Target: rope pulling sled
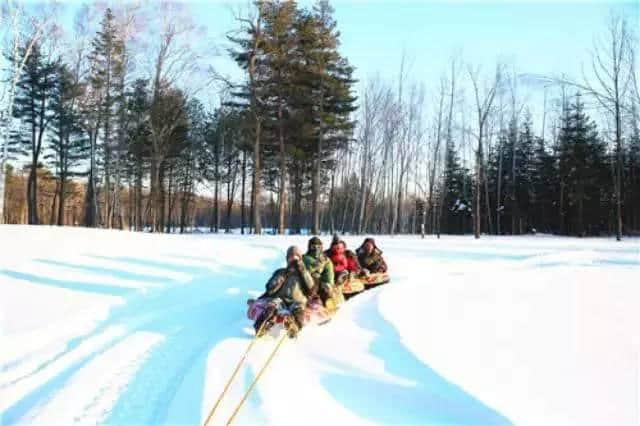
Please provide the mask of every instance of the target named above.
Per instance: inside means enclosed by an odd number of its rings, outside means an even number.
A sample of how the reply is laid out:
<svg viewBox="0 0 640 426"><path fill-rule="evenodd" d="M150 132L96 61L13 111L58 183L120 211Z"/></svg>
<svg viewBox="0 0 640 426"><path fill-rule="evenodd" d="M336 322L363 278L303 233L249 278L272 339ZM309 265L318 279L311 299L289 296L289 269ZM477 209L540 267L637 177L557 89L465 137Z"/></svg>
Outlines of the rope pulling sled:
<svg viewBox="0 0 640 426"><path fill-rule="evenodd" d="M256 333L241 356L232 373L209 413L203 425L208 426L220 405L221 402L234 381L238 373L248 358L250 352L254 345L264 334L269 328L276 324L282 324L283 328L274 348L252 381L239 402L235 407L231 416L226 423L226 425L232 424L243 405L263 374L266 370L286 339L292 321L295 321L290 313L285 309L280 309L273 319L263 321ZM369 276L359 280L355 287L359 284L369 288L388 283L390 279L386 273L382 273L375 276ZM329 321L332 317L325 313L324 317L314 322L318 325L322 325ZM305 316L305 322L310 322L313 315L313 308ZM347 295L351 296L360 293L364 288L361 290ZM248 315L251 316L251 304ZM333 309L331 314L336 313Z"/></svg>

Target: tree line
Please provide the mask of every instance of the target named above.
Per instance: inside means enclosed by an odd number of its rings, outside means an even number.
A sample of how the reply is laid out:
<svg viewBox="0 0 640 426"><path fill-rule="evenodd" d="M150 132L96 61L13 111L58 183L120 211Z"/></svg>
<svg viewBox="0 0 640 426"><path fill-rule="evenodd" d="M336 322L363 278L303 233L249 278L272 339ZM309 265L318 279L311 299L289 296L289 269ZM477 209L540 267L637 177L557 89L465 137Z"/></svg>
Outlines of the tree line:
<svg viewBox="0 0 640 426"><path fill-rule="evenodd" d="M187 13L176 4L163 3L149 12L128 4L114 10L86 4L77 10L71 49L63 50L55 18L30 16L24 8L4 8L6 27L4 53L8 67L3 81L1 127L3 139L2 216L5 223L76 225L161 232L184 231L198 227L213 230L240 228L242 232L314 232L451 234L518 234L538 232L572 235L632 234L640 229L640 135L637 106L640 101L635 55L637 40L623 18L611 18L606 42L594 49L592 82L553 76L527 76L499 63L490 74L455 57L431 93L412 71L410 58L403 57L394 82L373 75L360 83L354 79L354 68L340 51L340 33L328 0L320 0L307 9L292 1L255 1L249 10L234 15L235 30L228 34L224 52L242 69L242 78L231 79L210 68L204 82L219 90L215 107L192 82L204 63L191 42L197 30ZM533 82L544 87L543 115L530 113L533 106L520 92ZM97 29L89 25L98 13Z"/></svg>

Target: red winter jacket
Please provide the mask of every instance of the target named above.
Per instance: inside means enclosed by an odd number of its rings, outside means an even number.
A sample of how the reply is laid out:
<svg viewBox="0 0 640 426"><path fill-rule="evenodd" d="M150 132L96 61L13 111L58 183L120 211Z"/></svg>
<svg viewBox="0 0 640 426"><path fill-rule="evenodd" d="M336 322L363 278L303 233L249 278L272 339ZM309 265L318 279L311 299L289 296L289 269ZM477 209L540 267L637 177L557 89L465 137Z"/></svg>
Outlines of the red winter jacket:
<svg viewBox="0 0 640 426"><path fill-rule="evenodd" d="M334 268L334 273L338 273L348 269L349 263L348 265L348 260L344 252L344 244L336 244L331 247L330 258L333 264Z"/></svg>
<svg viewBox="0 0 640 426"><path fill-rule="evenodd" d="M352 257L347 257L347 269L349 272L358 273L360 272L360 266L356 257L354 256Z"/></svg>

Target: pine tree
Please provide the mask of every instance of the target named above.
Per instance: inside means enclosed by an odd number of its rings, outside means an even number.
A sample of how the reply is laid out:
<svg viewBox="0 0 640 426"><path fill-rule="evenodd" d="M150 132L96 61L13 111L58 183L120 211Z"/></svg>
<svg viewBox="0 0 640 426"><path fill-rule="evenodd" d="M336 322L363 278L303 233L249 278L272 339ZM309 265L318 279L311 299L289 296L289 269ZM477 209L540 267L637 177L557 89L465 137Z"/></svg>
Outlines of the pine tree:
<svg viewBox="0 0 640 426"><path fill-rule="evenodd" d="M282 2L267 2L265 10L265 42L264 46L265 56L265 61L268 71L266 82L266 100L268 107L268 112L265 130L273 136L273 154L270 158L276 160L270 165L278 177L276 185L278 194L278 233L282 235L285 231L287 160L287 147L290 143L290 136L287 131L289 126L288 120L291 113L291 104L290 100L293 89L292 79L295 71L291 60L291 56L297 43L294 27L297 13L296 3L291 0L286 0Z"/></svg>
<svg viewBox="0 0 640 426"><path fill-rule="evenodd" d="M257 10L256 17L252 19L241 19L242 25L239 31L240 36L228 36L229 41L235 46L229 50L230 57L243 69L247 71L247 78L244 84L240 85L233 93L236 101L249 108L253 123L253 144L251 206L251 215L254 233L261 234L262 230L260 206L260 199L262 179L263 141L263 126L265 117L263 93L265 76L264 55L265 38L263 30L264 10L264 0L256 0L254 4Z"/></svg>
<svg viewBox="0 0 640 426"><path fill-rule="evenodd" d="M599 139L595 125L585 113L579 92L576 96L576 102L570 106L564 115L559 142L559 174L563 183L562 193L561 197L566 197L566 203L563 199L563 214L566 220L561 232L582 236L588 234L594 234L604 229L604 219L602 213L607 210L608 201L607 196L611 191L610 184L606 184L606 148L603 142Z"/></svg>
<svg viewBox="0 0 640 426"><path fill-rule="evenodd" d="M51 108L53 112L51 128L52 132L51 145L51 153L45 156L54 170L54 174L58 181L57 186L58 212L57 222L59 226L64 225L64 211L67 194L67 188L70 178L84 175L77 171L77 167L86 159L89 153L87 141L80 125L80 117L75 104L82 91L82 87L74 82L72 75L65 64L60 64L57 68L57 75L52 96Z"/></svg>
<svg viewBox="0 0 640 426"><path fill-rule="evenodd" d="M199 172L201 165L205 158L206 140L206 113L203 105L196 99L189 101L187 108L187 115L189 120L189 124L186 139L186 146L177 161L178 179L177 184L180 190L181 197L180 204L180 234L185 231L188 218L189 207L194 198L196 184L201 180Z"/></svg>
<svg viewBox="0 0 640 426"><path fill-rule="evenodd" d="M490 201L495 208L496 220L496 234L503 234L503 219L505 215L506 194L505 185L509 181L508 176L509 176L508 169L505 165L506 161L505 154L509 152L508 147L507 131L502 130L499 132L497 144L493 146L489 153L487 176L489 186L494 189L491 192L495 194Z"/></svg>
<svg viewBox="0 0 640 426"><path fill-rule="evenodd" d="M136 231L142 231L144 227L142 214L143 188L143 180L148 173L148 164L151 150L148 124L146 120L150 105L148 87L148 81L143 79L137 79L128 93L126 106L129 125L126 130L127 160L127 172L133 182L134 190L129 193L133 198L130 203L131 214L130 221Z"/></svg>
<svg viewBox="0 0 640 426"><path fill-rule="evenodd" d="M124 63L124 43L118 33L114 16L110 8L107 8L98 31L92 43L93 50L90 56L91 67L90 84L95 93L99 94L96 98L97 103L92 107L99 110L100 117L99 121L102 125L101 159L104 172L105 202L105 210L103 216L108 227L113 226L113 199L112 190L116 191L120 188L112 188L112 178L114 158L119 158L120 154L118 140L115 136L118 131L115 127L118 115L117 106L122 107L124 101L122 97L124 93L123 83ZM91 174L96 173L93 169Z"/></svg>
<svg viewBox="0 0 640 426"><path fill-rule="evenodd" d="M632 103L632 110L630 126L630 136L628 140L624 174L625 178L624 186L625 190L624 202L625 210L625 220L631 230L636 231L640 230L640 123L639 112L635 103Z"/></svg>
<svg viewBox="0 0 640 426"><path fill-rule="evenodd" d="M532 127L531 114L527 112L519 135L518 146L516 150L516 169L518 178L515 184L516 201L518 206L519 215L518 234L533 227L530 215L532 205L533 189L534 159L534 137L531 129Z"/></svg>
<svg viewBox="0 0 640 426"><path fill-rule="evenodd" d="M554 157L547 148L545 139L540 138L536 138L533 156L533 168L531 176L531 183L533 192L532 201L532 216L533 228L537 231L549 233L553 232L554 228L553 222L551 214L558 202L557 198L559 183L557 176L556 162Z"/></svg>
<svg viewBox="0 0 640 426"><path fill-rule="evenodd" d="M40 157L44 149L45 134L54 115L51 109L54 88L56 84L56 63L45 57L39 44L34 44L31 54L26 61L24 69L17 86L17 93L15 99L14 117L21 120L21 128L14 136L18 138L18 143L21 148L21 152L30 156L29 167L30 172L27 186L28 224L39 224L37 192L38 185L37 172L41 166Z"/></svg>
<svg viewBox="0 0 640 426"><path fill-rule="evenodd" d="M464 233L470 230L468 225L468 221L472 210L471 203L467 188L471 188L471 177L468 170L460 165L460 161L455 147L453 141L447 141L445 158L444 185L445 189L442 212L442 228L445 233Z"/></svg>
<svg viewBox="0 0 640 426"><path fill-rule="evenodd" d="M298 94L305 93L311 104L309 110L314 127L312 135L313 157L312 188L312 199L313 233L318 233L320 229L319 217L320 215L319 200L321 189L321 182L326 181L325 172L332 169L336 152L345 150L351 141L355 124L350 114L356 110L355 103L356 97L352 95L352 87L355 82L352 76L354 69L338 51L340 34L337 30L337 24L333 17L333 9L327 0L318 0L311 13L302 13L298 20L299 47L300 65L298 85L303 89ZM296 101L304 105L304 100L298 98Z"/></svg>

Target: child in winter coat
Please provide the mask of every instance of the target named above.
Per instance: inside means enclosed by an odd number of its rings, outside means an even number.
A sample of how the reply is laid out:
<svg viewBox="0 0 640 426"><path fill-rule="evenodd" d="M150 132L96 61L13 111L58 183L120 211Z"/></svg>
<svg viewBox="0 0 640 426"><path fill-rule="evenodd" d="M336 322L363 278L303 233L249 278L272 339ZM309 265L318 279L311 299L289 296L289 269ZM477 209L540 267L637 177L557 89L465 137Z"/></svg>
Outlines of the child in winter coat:
<svg viewBox="0 0 640 426"><path fill-rule="evenodd" d="M383 273L387 271L387 266L382 256L382 251L377 247L373 238L366 238L361 246L357 250L358 260L365 273Z"/></svg>
<svg viewBox="0 0 640 426"><path fill-rule="evenodd" d="M361 273L361 269L357 256L354 252L350 250L346 250L345 255L347 259L347 269L350 274L352 274L357 275Z"/></svg>
<svg viewBox="0 0 640 426"><path fill-rule="evenodd" d="M331 310L335 310L340 301L341 294L336 294L333 265L330 259L325 254L322 249L322 241L317 237L312 237L308 243L308 251L303 257L303 261L305 266L313 278L315 283L314 291L321 299L325 307Z"/></svg>
<svg viewBox="0 0 640 426"><path fill-rule="evenodd" d="M331 245L329 252L329 257L333 265L335 281L337 284L348 277L349 272L348 269L349 264L348 259L345 252L345 243L339 240Z"/></svg>

